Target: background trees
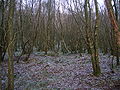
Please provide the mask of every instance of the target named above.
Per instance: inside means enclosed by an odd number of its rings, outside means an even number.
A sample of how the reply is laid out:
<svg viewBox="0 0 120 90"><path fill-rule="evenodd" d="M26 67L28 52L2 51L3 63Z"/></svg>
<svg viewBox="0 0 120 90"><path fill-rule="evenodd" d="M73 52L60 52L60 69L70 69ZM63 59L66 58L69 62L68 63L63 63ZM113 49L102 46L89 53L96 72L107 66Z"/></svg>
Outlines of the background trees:
<svg viewBox="0 0 120 90"><path fill-rule="evenodd" d="M16 1L15 18L15 25L14 23L15 28L14 28L16 32L19 31L16 36L15 45L17 51L24 52L24 54L29 52L27 49L30 47L35 49L33 50L44 51L47 53L47 51L54 51L55 47L60 46L62 49L61 45L59 46L59 44L62 44L60 40L64 41L63 47L65 47L67 51L71 51L71 53L73 53L82 52L86 50L89 51L88 42L89 41L87 41L90 36L93 35L93 31L95 22L95 17L94 19L95 14L94 10L92 8L93 6L89 2L87 3L88 21L87 19L88 24L85 23L87 18L85 16L84 10L83 8L85 4L84 3L77 0L73 1L70 2L72 3L68 3L61 5L61 3L57 1L56 2L53 0L48 0L48 2L40 0L41 1L28 1L24 2L21 0L20 1ZM101 20L103 20L103 16L106 20L107 21L108 19L106 13L107 13L104 9L103 7L101 12L100 10L98 13L100 21L105 22ZM101 27L98 27L98 36L102 36L100 35L104 33L101 32L105 32L104 30L102 31L100 30L103 29L103 25L106 25L106 28L110 28L108 27L110 26L105 23L101 23L100 26ZM35 33L37 33L37 35L36 39L34 43L33 47L31 47L33 37L36 36ZM102 44L107 43L100 40L98 40L98 43ZM83 30L87 27L90 29L89 32L86 32L86 30ZM100 48L104 48L100 46L97 47ZM60 49L63 51L65 50ZM97 39L101 39L101 37L100 38ZM69 38L72 37L74 38Z"/></svg>

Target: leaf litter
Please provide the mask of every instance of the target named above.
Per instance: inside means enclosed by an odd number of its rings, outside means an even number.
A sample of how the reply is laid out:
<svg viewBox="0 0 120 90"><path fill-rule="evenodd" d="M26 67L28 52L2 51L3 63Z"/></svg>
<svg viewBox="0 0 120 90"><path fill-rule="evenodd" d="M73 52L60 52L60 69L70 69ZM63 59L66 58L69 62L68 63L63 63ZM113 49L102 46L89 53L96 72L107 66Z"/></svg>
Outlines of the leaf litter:
<svg viewBox="0 0 120 90"><path fill-rule="evenodd" d="M120 66L117 67L113 70L116 72L112 73L111 71L110 66L110 57L109 59L107 55L100 55L100 64L102 73L99 77L95 77L92 73L92 66L89 55L84 54L81 56L78 55L80 54L61 55L59 56L41 56L34 54L32 54L29 59L29 62L25 62L21 60L20 61L19 63L14 62L14 78L15 78L14 82L15 86L15 90L85 90L89 89L96 90L119 90L120 86ZM2 73L3 75L2 80L3 86L3 90L4 90L7 85L7 63L5 62L2 63L3 67Z"/></svg>

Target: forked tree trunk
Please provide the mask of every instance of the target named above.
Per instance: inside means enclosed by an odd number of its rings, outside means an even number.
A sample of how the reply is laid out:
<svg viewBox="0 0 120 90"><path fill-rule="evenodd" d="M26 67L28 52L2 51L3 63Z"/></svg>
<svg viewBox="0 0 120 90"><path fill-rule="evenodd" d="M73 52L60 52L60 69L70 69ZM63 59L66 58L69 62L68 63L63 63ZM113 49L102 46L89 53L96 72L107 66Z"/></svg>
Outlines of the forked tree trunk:
<svg viewBox="0 0 120 90"><path fill-rule="evenodd" d="M95 3L96 17L95 29L94 34L94 38L93 40L89 33L90 32L90 28L88 27L89 23L92 23L90 22L89 21L88 11L88 7L89 1L87 0L85 0L85 4L84 9L85 7L85 12L86 26L86 33L87 37L86 35L87 39L87 42L89 46L90 50L92 65L93 69L93 73L95 76L99 76L101 72L99 64L98 49L97 37L98 33L99 20L98 16L99 18L98 14L98 10L97 1L96 0L94 1Z"/></svg>
<svg viewBox="0 0 120 90"><path fill-rule="evenodd" d="M94 54L93 54L95 58L95 65L96 71L95 69L94 75L99 76L101 72L99 64L99 60L98 51L98 33L99 21L99 17L98 4L97 0L94 0L95 7L96 15L95 27L94 38Z"/></svg>

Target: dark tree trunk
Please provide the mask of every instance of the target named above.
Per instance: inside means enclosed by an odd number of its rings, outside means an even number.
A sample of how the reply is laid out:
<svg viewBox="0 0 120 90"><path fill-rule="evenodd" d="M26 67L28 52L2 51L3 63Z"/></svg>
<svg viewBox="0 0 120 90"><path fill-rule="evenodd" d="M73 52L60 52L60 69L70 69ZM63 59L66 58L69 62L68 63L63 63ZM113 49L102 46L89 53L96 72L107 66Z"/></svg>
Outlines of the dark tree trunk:
<svg viewBox="0 0 120 90"><path fill-rule="evenodd" d="M7 50L8 56L8 88L7 86L8 90L14 90L14 64L12 63L14 63L13 59L14 45L14 40L15 38L13 32L13 20L14 14L15 0L10 0L9 5L9 10L8 25L7 38L8 42L8 46Z"/></svg>

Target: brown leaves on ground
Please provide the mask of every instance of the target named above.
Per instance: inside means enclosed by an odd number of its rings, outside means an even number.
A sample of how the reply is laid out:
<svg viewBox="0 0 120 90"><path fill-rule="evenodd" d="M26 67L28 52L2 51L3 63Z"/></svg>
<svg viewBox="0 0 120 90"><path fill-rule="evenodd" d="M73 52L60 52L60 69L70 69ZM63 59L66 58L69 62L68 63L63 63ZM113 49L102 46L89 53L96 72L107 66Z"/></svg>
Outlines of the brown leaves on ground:
<svg viewBox="0 0 120 90"><path fill-rule="evenodd" d="M111 73L110 64L109 66L110 59L106 56L100 55L100 63L102 71L102 75L101 73L100 77L95 77L92 73L92 67L89 55L85 54L81 57L77 54L72 54L70 55L62 55L58 57L48 56L31 55L31 56L28 63L26 63L22 61L19 62L21 63L15 63L14 68L15 66L15 90L34 90L32 89L38 90L42 89L43 90L48 90L53 89L57 90L62 89L60 90L68 89L68 90L72 89L80 90L93 89L97 90L106 89L111 89L116 85L118 88L120 84L120 68L116 69L115 73ZM6 74L5 73L3 78L4 84L7 82ZM4 69L7 74L7 65L3 63Z"/></svg>

